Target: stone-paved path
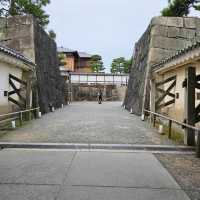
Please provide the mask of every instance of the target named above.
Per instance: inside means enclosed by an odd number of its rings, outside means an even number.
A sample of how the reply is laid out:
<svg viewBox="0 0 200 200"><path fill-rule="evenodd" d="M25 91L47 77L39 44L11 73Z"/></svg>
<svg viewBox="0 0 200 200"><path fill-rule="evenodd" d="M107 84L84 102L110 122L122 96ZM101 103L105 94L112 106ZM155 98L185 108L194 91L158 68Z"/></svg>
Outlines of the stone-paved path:
<svg viewBox="0 0 200 200"><path fill-rule="evenodd" d="M78 103L74 103L62 109L57 110L53 113L46 114L40 119L33 121L19 129L7 133L0 136L0 142L49 142L72 143L108 143L119 144L117 143L126 144L160 144L167 143L161 140L160 136L148 127L147 123L141 121L139 117L131 114L122 108L120 102L105 102L101 105L99 105L95 102L82 102Z"/></svg>

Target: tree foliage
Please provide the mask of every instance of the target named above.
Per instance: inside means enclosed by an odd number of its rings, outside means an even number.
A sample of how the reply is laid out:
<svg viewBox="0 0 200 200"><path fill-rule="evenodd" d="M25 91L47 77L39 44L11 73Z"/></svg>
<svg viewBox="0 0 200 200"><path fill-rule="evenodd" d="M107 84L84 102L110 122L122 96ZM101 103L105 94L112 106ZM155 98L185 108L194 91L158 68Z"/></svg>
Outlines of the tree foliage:
<svg viewBox="0 0 200 200"><path fill-rule="evenodd" d="M66 58L64 53L58 53L59 65L59 66L63 66L67 64L66 60L64 59Z"/></svg>
<svg viewBox="0 0 200 200"><path fill-rule="evenodd" d="M49 22L49 17L43 9L43 7L50 3L50 0L0 0L0 16L11 16L20 15L31 14L38 19L39 22L41 26L46 26Z"/></svg>
<svg viewBox="0 0 200 200"><path fill-rule="evenodd" d="M168 0L168 7L164 8L161 12L163 16L172 16L179 17L186 16L190 13L190 9L193 8L196 10L200 11L200 0Z"/></svg>
<svg viewBox="0 0 200 200"><path fill-rule="evenodd" d="M132 59L128 59L127 61L124 57L121 57L113 59L111 66L111 73L129 73L130 71L130 70L132 63Z"/></svg>
<svg viewBox="0 0 200 200"><path fill-rule="evenodd" d="M99 72L103 72L105 69L103 64L102 57L99 55L93 55L91 58L90 64L92 68L92 71L98 73Z"/></svg>
<svg viewBox="0 0 200 200"><path fill-rule="evenodd" d="M50 38L53 38L51 39L55 40L57 35L56 34L54 31L55 30L49 30L49 34Z"/></svg>

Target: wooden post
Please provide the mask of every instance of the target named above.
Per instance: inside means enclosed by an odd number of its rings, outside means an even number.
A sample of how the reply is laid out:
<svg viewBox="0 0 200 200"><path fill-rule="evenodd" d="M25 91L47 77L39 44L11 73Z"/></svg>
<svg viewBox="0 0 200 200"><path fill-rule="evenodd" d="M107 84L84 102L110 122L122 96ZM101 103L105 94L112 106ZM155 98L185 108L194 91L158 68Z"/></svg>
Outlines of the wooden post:
<svg viewBox="0 0 200 200"><path fill-rule="evenodd" d="M157 115L153 114L153 127L157 126L156 125L156 116Z"/></svg>
<svg viewBox="0 0 200 200"><path fill-rule="evenodd" d="M153 80L151 80L151 84L150 97L150 111L152 112L156 112L155 100L156 92L155 81ZM153 123L155 123L154 120L154 115L150 114L150 124L153 120Z"/></svg>
<svg viewBox="0 0 200 200"><path fill-rule="evenodd" d="M194 126L195 126L195 117L196 119L195 112L195 93L196 75L196 69L193 67L188 67L187 72L187 80L186 97L186 120L187 124ZM194 146L195 144L195 133L193 129L187 128L186 131L186 140L185 142L190 146Z"/></svg>
<svg viewBox="0 0 200 200"><path fill-rule="evenodd" d="M200 158L200 131L198 131L197 134L197 139L196 152L197 157Z"/></svg>
<svg viewBox="0 0 200 200"><path fill-rule="evenodd" d="M71 79L72 75L69 71L69 89L68 87L69 91L68 100L69 100L69 104L71 104L73 100L72 89L72 80Z"/></svg>
<svg viewBox="0 0 200 200"><path fill-rule="evenodd" d="M168 126L169 130L168 137L170 140L172 137L171 132L172 134L172 122L173 121L169 120L169 128Z"/></svg>
<svg viewBox="0 0 200 200"><path fill-rule="evenodd" d="M26 94L26 110L32 109L31 108L31 94L32 90L31 85L32 74L29 72L28 71L26 75L25 73L26 80L27 79ZM25 115L27 120L30 120L31 118L31 114L30 112L26 112Z"/></svg>
<svg viewBox="0 0 200 200"><path fill-rule="evenodd" d="M22 112L19 113L19 118L20 126L22 126L23 116L22 117Z"/></svg>

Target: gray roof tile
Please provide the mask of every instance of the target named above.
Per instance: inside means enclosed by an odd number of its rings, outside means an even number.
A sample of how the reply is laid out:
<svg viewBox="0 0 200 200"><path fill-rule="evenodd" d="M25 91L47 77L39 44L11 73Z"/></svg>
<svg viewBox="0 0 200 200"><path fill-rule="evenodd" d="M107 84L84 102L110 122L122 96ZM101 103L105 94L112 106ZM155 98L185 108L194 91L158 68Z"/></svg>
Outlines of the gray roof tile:
<svg viewBox="0 0 200 200"><path fill-rule="evenodd" d="M34 63L29 59L20 53L15 50L2 45L0 45L0 52L2 52L13 57L18 59L22 61L27 64L29 64L35 66L35 63Z"/></svg>

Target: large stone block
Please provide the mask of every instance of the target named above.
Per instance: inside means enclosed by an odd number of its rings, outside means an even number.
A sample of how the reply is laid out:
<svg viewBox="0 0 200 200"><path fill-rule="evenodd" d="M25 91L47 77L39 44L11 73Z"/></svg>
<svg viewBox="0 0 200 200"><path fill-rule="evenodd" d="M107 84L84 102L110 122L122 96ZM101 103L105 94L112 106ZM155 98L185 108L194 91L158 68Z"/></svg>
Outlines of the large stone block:
<svg viewBox="0 0 200 200"><path fill-rule="evenodd" d="M167 37L171 38L175 38L178 37L180 30L180 28L174 27L168 27L168 33Z"/></svg>
<svg viewBox="0 0 200 200"><path fill-rule="evenodd" d="M5 27L7 22L7 21L4 17L0 17L0 27Z"/></svg>
<svg viewBox="0 0 200 200"><path fill-rule="evenodd" d="M185 17L187 18L184 18L184 24L186 28L195 29L196 27L196 18L189 17Z"/></svg>
<svg viewBox="0 0 200 200"><path fill-rule="evenodd" d="M152 27L154 25L162 25L167 26L178 27L182 28L180 27L184 27L184 22L182 17L154 17L151 22Z"/></svg>
<svg viewBox="0 0 200 200"><path fill-rule="evenodd" d="M149 61L150 65L153 65L161 61L165 58L169 57L175 53L177 52L175 51L169 50L157 48L151 48L151 51L149 53Z"/></svg>
<svg viewBox="0 0 200 200"><path fill-rule="evenodd" d="M168 27L161 25L156 25L152 27L151 31L151 35L160 36L168 37Z"/></svg>
<svg viewBox="0 0 200 200"><path fill-rule="evenodd" d="M196 18L196 35L199 36L200 36L200 18Z"/></svg>
<svg viewBox="0 0 200 200"><path fill-rule="evenodd" d="M24 26L26 25L21 26L23 25L18 25L12 24L12 25L7 27L7 28L4 29L5 33L4 39L9 40L17 39L15 40L23 39L24 37L32 39L31 38L33 34L32 27L32 25L28 25ZM30 41L33 43L31 39Z"/></svg>
<svg viewBox="0 0 200 200"><path fill-rule="evenodd" d="M188 29L182 28L184 29L180 29L179 32L178 37L179 37L187 39L192 39L196 37L196 30L194 29Z"/></svg>
<svg viewBox="0 0 200 200"><path fill-rule="evenodd" d="M168 38L160 36L152 36L151 38L151 42L150 46L153 48L157 48L169 50L179 50L184 48L192 44L192 42L191 41L177 38Z"/></svg>
<svg viewBox="0 0 200 200"><path fill-rule="evenodd" d="M22 25L24 26L33 24L34 19L32 15L20 16L21 15L13 17L8 17L7 20L7 26L10 27L14 25L16 26L18 25Z"/></svg>

